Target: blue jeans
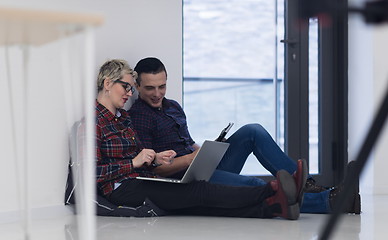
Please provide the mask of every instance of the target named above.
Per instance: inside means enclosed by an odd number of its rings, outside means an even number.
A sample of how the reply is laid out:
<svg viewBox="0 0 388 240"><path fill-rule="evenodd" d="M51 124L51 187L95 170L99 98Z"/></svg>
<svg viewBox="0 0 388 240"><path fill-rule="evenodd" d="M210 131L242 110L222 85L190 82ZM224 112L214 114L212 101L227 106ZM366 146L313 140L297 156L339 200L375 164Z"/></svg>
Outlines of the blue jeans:
<svg viewBox="0 0 388 240"><path fill-rule="evenodd" d="M237 130L226 142L231 144L209 182L220 184L236 186L258 186L267 184L264 180L259 178L239 175L249 154L253 153L261 164L262 164L274 177L279 170L283 169L292 174L294 173L297 167L295 161L290 158L283 152L265 129L260 124L248 124ZM319 193L305 193L302 206L301 207L301 212L306 213L328 213L331 211L329 201L329 190Z"/></svg>

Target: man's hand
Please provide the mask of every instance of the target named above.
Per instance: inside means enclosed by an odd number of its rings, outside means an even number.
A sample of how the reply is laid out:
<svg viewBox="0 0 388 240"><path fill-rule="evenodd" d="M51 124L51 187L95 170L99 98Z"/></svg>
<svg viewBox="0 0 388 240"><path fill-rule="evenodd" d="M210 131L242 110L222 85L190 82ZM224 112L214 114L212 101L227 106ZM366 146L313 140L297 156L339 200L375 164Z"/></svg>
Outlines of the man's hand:
<svg viewBox="0 0 388 240"><path fill-rule="evenodd" d="M191 163L195 156L199 148L198 146L194 152L186 155L174 158L170 165L164 164L154 169L154 172L159 175L163 177L168 177L183 170L187 169L187 168Z"/></svg>
<svg viewBox="0 0 388 240"><path fill-rule="evenodd" d="M176 155L176 152L172 150L168 150L156 154L155 160L155 164L165 164L169 165L172 164L173 160Z"/></svg>

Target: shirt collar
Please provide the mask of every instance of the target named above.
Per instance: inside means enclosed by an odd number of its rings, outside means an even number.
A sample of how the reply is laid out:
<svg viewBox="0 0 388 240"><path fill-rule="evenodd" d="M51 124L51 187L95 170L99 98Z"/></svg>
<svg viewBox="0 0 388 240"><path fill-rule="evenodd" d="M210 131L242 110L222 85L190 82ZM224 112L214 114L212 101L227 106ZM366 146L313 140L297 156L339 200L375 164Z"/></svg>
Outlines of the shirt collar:
<svg viewBox="0 0 388 240"><path fill-rule="evenodd" d="M105 118L109 120L110 121L115 120L113 119L121 117L122 114L121 113L118 109L116 112L116 115L112 114L106 107L101 104L96 100L96 109L99 113L101 115Z"/></svg>

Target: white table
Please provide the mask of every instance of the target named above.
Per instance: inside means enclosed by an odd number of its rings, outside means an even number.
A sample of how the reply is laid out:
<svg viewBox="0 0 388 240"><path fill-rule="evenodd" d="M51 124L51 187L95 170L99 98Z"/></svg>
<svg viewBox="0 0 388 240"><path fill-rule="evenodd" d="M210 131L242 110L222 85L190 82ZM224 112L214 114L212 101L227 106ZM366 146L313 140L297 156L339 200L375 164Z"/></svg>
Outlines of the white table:
<svg viewBox="0 0 388 240"><path fill-rule="evenodd" d="M94 14L74 13L55 11L20 9L0 7L0 46L6 47L16 45L24 47L23 57L24 83L24 93L27 93L28 87L28 52L29 46L37 46L49 43L79 33L85 34L85 69L84 75L86 83L85 93L86 125L87 141L86 162L84 163L85 175L83 175L83 179L85 186L85 199L79 199L78 203L82 211L82 215L85 219L81 221L80 234L80 239L95 239L95 210L90 203L93 199L95 188L94 174L95 170L94 161L95 157L94 148L94 82L93 78L94 74L94 38L93 29L103 23L104 19L101 15ZM21 185L24 202L21 210L24 214L23 218L25 239L30 239L30 212L28 192L28 168L27 141L24 142L20 148L16 150L16 142L14 142L15 153L21 152L23 178ZM25 116L23 123L23 133L27 134L27 128L28 116ZM24 105L28 109L28 101L25 96Z"/></svg>

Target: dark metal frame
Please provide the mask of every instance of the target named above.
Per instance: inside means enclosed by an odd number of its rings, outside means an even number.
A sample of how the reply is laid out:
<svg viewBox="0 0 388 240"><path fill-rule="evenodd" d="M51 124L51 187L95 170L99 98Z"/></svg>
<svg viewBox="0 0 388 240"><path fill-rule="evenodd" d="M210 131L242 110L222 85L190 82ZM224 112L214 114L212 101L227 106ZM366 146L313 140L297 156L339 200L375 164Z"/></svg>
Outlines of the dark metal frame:
<svg viewBox="0 0 388 240"><path fill-rule="evenodd" d="M330 27L325 26L325 22L320 21L320 43L319 47L320 57L320 102L320 143L320 155L323 178L317 177L317 180L324 185L337 185L342 181L348 160L348 98L348 44L347 15L336 14L330 17L332 23ZM338 0L337 3L341 5L346 5L348 0ZM327 179L328 174L333 177Z"/></svg>
<svg viewBox="0 0 388 240"><path fill-rule="evenodd" d="M319 126L319 173L313 177L322 185L331 186L340 182L343 177L348 156L347 149L348 126L347 121L348 106L347 95L348 86L347 71L347 17L340 15L331 18L333 28L323 27L324 22L319 17ZM309 18L302 18L301 0L290 0L285 2L286 29L285 44L285 117L285 135L286 143L285 150L292 159L305 158L309 162L309 99L308 52L309 48L308 35ZM340 0L341 4L347 4L347 0Z"/></svg>

